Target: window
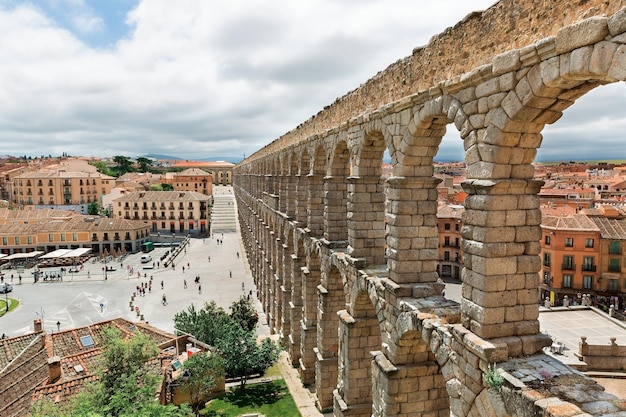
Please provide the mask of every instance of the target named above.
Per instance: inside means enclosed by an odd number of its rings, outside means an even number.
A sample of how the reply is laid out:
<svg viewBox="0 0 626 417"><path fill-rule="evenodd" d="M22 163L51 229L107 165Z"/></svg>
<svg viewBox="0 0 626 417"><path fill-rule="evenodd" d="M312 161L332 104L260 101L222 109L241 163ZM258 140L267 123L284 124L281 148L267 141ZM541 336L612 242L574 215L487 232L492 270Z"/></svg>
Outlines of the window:
<svg viewBox="0 0 626 417"><path fill-rule="evenodd" d="M550 285L550 273L548 271L544 271L543 276L543 283L547 285Z"/></svg>
<svg viewBox="0 0 626 417"><path fill-rule="evenodd" d="M3 237L2 239L3 243L3 245L7 245L8 244L7 241L8 241L7 237Z"/></svg>
<svg viewBox="0 0 626 417"><path fill-rule="evenodd" d="M98 241L98 238L97 233L93 233L92 236L92 241Z"/></svg>
<svg viewBox="0 0 626 417"><path fill-rule="evenodd" d="M455 227L455 231L459 231L459 227L460 227L458 222L457 224L456 222Z"/></svg>
<svg viewBox="0 0 626 417"><path fill-rule="evenodd" d="M73 241L77 241L78 240L77 237L77 233L73 233L72 238Z"/></svg>
<svg viewBox="0 0 626 417"><path fill-rule="evenodd" d="M610 292L617 292L618 290L618 280L616 279L609 279L608 282L607 290Z"/></svg>
<svg viewBox="0 0 626 417"><path fill-rule="evenodd" d="M563 258L563 262L562 269L565 270L574 270L574 257L572 256L564 256Z"/></svg>
<svg viewBox="0 0 626 417"><path fill-rule="evenodd" d="M583 289L589 289L589 290L593 289L593 276L583 276Z"/></svg>
<svg viewBox="0 0 626 417"><path fill-rule="evenodd" d="M49 234L48 238L49 242L53 242L54 241L53 234Z"/></svg>
<svg viewBox="0 0 626 417"><path fill-rule="evenodd" d="M450 224L448 223L444 223L444 230L450 230Z"/></svg>
<svg viewBox="0 0 626 417"><path fill-rule="evenodd" d="M616 258L613 258L609 260L609 269L608 267L609 272L620 272L620 260Z"/></svg>
<svg viewBox="0 0 626 417"><path fill-rule="evenodd" d="M549 253L544 253L543 265L549 267L551 266L551 254Z"/></svg>
<svg viewBox="0 0 626 417"><path fill-rule="evenodd" d="M612 241L614 242L610 242L609 249L609 254L621 254L620 242L618 241Z"/></svg>
<svg viewBox="0 0 626 417"><path fill-rule="evenodd" d="M20 237L15 237L15 243L16 245L20 245Z"/></svg>
<svg viewBox="0 0 626 417"><path fill-rule="evenodd" d="M450 246L450 238L449 236L445 236L444 239L444 246Z"/></svg>
<svg viewBox="0 0 626 417"><path fill-rule="evenodd" d="M565 247L573 247L573 238L569 237L567 238L565 238Z"/></svg>
<svg viewBox="0 0 626 417"><path fill-rule="evenodd" d="M594 257L590 257L586 256L583 259L583 271L595 271L596 269L594 262Z"/></svg>
<svg viewBox="0 0 626 417"><path fill-rule="evenodd" d="M61 233L60 237L61 241L65 241L65 234L63 233Z"/></svg>
<svg viewBox="0 0 626 417"><path fill-rule="evenodd" d="M548 235L546 235L544 241L545 241L545 245L550 245L551 237Z"/></svg>
<svg viewBox="0 0 626 417"><path fill-rule="evenodd" d="M444 261L449 261L450 259L450 252L448 251L444 251Z"/></svg>
<svg viewBox="0 0 626 417"><path fill-rule="evenodd" d="M585 247L588 248L593 248L594 246L594 239L592 238L589 238L585 239Z"/></svg>
<svg viewBox="0 0 626 417"><path fill-rule="evenodd" d="M32 244L33 242L32 236L28 236L27 239L28 244Z"/></svg>
<svg viewBox="0 0 626 417"><path fill-rule="evenodd" d="M572 275L566 274L564 275L563 276L563 283L562 287L565 288L572 288Z"/></svg>

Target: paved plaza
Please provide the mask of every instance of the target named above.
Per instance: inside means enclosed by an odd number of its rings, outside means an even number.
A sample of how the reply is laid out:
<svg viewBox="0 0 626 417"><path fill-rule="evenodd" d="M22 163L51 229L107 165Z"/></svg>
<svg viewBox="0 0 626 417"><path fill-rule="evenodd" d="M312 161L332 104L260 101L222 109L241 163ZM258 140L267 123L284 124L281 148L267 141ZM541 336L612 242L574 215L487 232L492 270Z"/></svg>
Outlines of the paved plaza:
<svg viewBox="0 0 626 417"><path fill-rule="evenodd" d="M140 317L130 306L131 296L143 282L147 286L152 276L152 289L143 296L136 296L133 303L148 323L166 331L174 332L173 316L193 303L198 309L211 300L227 310L229 306L242 295L248 295L251 289L256 301L256 290L245 257L237 227L234 197L230 186L215 186L214 191L214 215L216 219L212 237L191 239L189 244L174 261L175 268L164 268L159 258L168 248L157 248L150 253L155 264L154 269L143 269L153 263L144 264L140 262L141 253L129 255L122 262L107 263L107 267L116 269L104 274L102 261L87 261L79 273L66 273L62 281L34 283L32 270L26 270L22 275L22 285L18 283L17 273L13 272L14 291L8 296L19 299L20 305L16 310L0 318L0 332L10 336L16 336L33 331L33 319L42 316L45 329L49 332L77 327L118 317L139 321ZM10 282L11 271L7 270L4 277ZM165 293L168 305L162 305L162 297ZM199 285L194 283L196 275L200 277Z"/></svg>

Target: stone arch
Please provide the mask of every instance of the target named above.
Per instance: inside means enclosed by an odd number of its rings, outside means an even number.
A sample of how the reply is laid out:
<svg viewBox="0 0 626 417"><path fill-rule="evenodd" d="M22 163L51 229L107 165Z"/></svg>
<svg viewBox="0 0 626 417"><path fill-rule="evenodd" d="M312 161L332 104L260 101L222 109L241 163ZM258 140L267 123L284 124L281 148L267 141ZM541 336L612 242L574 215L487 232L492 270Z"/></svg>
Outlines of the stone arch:
<svg viewBox="0 0 626 417"><path fill-rule="evenodd" d="M386 148L382 132L375 130L363 131L363 136L354 141L354 175L348 178L348 254L352 257L365 259L366 264L380 265L385 263L385 205L384 182L382 178L382 169L383 155Z"/></svg>
<svg viewBox="0 0 626 417"><path fill-rule="evenodd" d="M306 227L307 223L307 204L309 196L309 174L311 170L311 159L308 151L305 146L298 147L299 156L295 173L295 192L294 201L295 211L294 216L296 221L300 227Z"/></svg>

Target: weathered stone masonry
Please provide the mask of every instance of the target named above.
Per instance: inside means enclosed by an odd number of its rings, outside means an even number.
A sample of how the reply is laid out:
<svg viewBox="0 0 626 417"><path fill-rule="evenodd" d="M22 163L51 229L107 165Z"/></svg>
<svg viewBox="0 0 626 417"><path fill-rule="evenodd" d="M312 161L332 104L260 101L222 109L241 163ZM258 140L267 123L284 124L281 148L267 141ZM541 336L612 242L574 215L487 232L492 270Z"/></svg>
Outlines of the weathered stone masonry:
<svg viewBox="0 0 626 417"><path fill-rule="evenodd" d="M626 413L626 403L602 392L593 382L541 353L550 341L539 329L538 310L540 214L537 194L542 184L533 180L533 162L544 125L556 122L564 111L593 87L626 80L626 9L623 1L583 1L500 1L485 12L472 14L346 96L239 164L234 171L234 183L244 242L261 301L271 329L280 336L305 385L314 385L319 409L332 409L336 416L409 416L560 415ZM437 272L437 184L432 163L446 128L453 123L463 140L468 179L462 184L467 194L462 230L465 259L461 306L444 298ZM483 376L495 363L505 382L500 391L490 388ZM381 160L386 149L392 158L393 177L381 179ZM546 384L546 369L552 379Z"/></svg>

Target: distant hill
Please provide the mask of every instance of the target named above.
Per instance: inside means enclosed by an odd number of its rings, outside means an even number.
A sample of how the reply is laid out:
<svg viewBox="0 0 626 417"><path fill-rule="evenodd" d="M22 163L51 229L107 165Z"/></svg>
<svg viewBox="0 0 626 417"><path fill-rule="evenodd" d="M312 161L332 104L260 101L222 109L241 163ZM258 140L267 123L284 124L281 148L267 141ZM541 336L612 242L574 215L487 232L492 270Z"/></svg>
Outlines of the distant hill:
<svg viewBox="0 0 626 417"><path fill-rule="evenodd" d="M205 162L224 161L229 162L235 164L241 161L242 159L241 157L223 156L215 156L211 157L197 159L195 157L193 160L201 162ZM148 158L153 158L159 160L187 160L186 158L182 158L169 155L155 154L149 154L142 156Z"/></svg>

